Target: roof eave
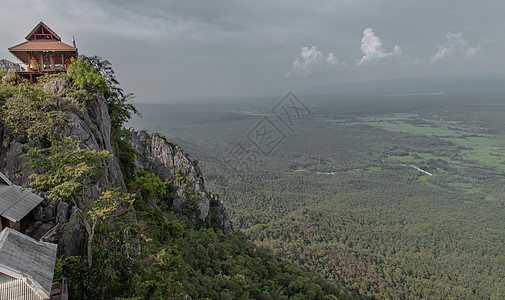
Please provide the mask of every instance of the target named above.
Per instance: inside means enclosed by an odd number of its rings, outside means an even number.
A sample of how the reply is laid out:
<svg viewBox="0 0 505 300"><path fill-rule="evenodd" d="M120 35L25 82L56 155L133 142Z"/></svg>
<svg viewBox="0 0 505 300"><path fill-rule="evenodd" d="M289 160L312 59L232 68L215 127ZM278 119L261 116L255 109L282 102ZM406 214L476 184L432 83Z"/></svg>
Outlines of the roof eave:
<svg viewBox="0 0 505 300"><path fill-rule="evenodd" d="M23 42L9 48L7 49L10 51L12 49L20 46L27 43L29 41L24 41L26 42Z"/></svg>
<svg viewBox="0 0 505 300"><path fill-rule="evenodd" d="M33 290L36 293L44 299L48 298L50 297L50 293L36 281L30 276L19 271L2 264L0 264L0 273L2 273L6 275L15 279L21 280L24 279L24 280Z"/></svg>
<svg viewBox="0 0 505 300"><path fill-rule="evenodd" d="M19 52L34 51L51 52L49 51L58 52L76 52L79 50L77 49L9 49L11 48L7 49L11 52Z"/></svg>
<svg viewBox="0 0 505 300"><path fill-rule="evenodd" d="M36 281L30 276L25 274L25 277L28 285L29 284L36 293L44 299L48 299L50 296L50 292L45 289L45 288L41 286L41 284Z"/></svg>
<svg viewBox="0 0 505 300"><path fill-rule="evenodd" d="M0 177L6 184L10 186L10 185L14 185L13 184L1 171L0 173Z"/></svg>

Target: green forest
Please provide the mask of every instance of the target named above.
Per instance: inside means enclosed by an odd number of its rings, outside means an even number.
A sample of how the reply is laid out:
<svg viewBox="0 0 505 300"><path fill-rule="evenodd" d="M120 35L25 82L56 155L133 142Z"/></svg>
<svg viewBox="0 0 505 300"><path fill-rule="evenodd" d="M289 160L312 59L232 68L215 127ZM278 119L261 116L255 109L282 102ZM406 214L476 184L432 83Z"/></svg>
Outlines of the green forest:
<svg viewBox="0 0 505 300"><path fill-rule="evenodd" d="M1 118L8 137L4 142L4 147L13 141L22 145L20 149L29 160L18 173L38 170L29 177L33 180L29 187L45 192L46 196L67 202L75 207L87 240L87 249L82 249L87 255L57 258L54 278L67 278L70 299L343 299L353 299L356 295L312 272L303 271L278 259L268 251L259 248L242 233L224 234L222 227L214 225L210 217L205 221L195 222L191 208L181 211L174 208L173 187L166 178L161 178L151 170L135 170L134 158L137 153L129 143L130 137L123 124L137 111L130 101L132 95L125 93L119 85L109 62L98 57L82 57L71 64L68 73L41 77L36 84L24 83L14 76L0 86ZM64 135L69 111L84 114L99 97L105 99L111 121L111 132L115 153L78 147L80 142ZM124 174L127 192L112 186L102 187L98 196L88 192L108 175L106 161L116 155ZM45 89L44 84L60 79L62 90ZM175 172L181 181L189 181Z"/></svg>
<svg viewBox="0 0 505 300"><path fill-rule="evenodd" d="M500 299L505 297L505 218L505 130L505 105L501 96L486 94L465 95L453 94L382 97L368 95L310 96L300 97L310 112L297 118L295 123L282 123L273 109L279 99L264 98L196 104L153 105L143 104L134 107L128 94L120 87L108 62L96 57L76 62L68 74L43 78L35 85L20 84L15 77L0 86L3 121L13 140L39 140L41 148L24 148L32 162L25 167L44 171L34 176L32 187L46 191L48 195L87 209L82 216L89 244L87 256L59 257L54 276L67 278L72 299L165 299L169 297L203 299L319 299L375 298L380 299ZM208 192L220 194L236 233L228 235L210 221L195 222L190 211L183 213L174 208L172 186L148 169L133 171L135 151L129 143L128 125L160 132L174 145L180 145L204 171ZM115 153L75 150L77 142L57 134L65 124L66 113L71 110L84 112L97 94L107 99L112 125L111 130ZM113 188L104 190L88 208L78 196L75 188L85 190L105 177L104 162L113 155L119 158L128 191L124 194ZM261 126L273 126L279 142L261 145L254 137ZM59 76L67 83L61 94L44 91L43 85ZM76 161L80 164L69 172L67 166ZM143 113L143 118L135 116L137 109ZM122 209L112 210L122 202Z"/></svg>
<svg viewBox="0 0 505 300"><path fill-rule="evenodd" d="M221 194L235 227L243 231L253 243L284 261L320 275L363 296L381 299L502 299L505 295L505 218L505 138L505 104L501 95L483 94L453 94L382 97L370 95L300 96L312 113L301 119L290 129L276 119L272 109L280 99L264 98L199 104L141 105L145 117L132 120L134 125L157 130L174 139L199 161L205 172L209 188ZM286 136L269 155L265 155L248 140L248 133L267 115ZM229 150L239 141L255 159L235 166ZM162 119L159 112L162 108L169 116Z"/></svg>

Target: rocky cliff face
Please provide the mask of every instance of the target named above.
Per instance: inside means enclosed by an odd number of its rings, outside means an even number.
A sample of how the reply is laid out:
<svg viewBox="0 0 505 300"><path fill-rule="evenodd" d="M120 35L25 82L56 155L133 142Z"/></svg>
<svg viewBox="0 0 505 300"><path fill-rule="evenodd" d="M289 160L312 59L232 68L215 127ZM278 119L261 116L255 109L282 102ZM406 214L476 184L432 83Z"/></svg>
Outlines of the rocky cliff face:
<svg viewBox="0 0 505 300"><path fill-rule="evenodd" d="M231 233L231 226L224 213L224 206L214 195L205 192L203 178L200 170L182 151L179 147L171 145L160 134L149 134L144 131L137 132L131 129L131 143L138 152L135 160L137 169L148 169L152 170L163 179L171 183L175 190L175 199L173 204L182 212L188 208L190 201L196 201L198 208L194 213L193 219L211 222L215 226L221 226L226 233ZM68 204L50 199L46 199L22 220L22 230L27 234L35 238L59 243L59 252L66 256L81 255L85 249L84 236L75 211ZM97 97L89 102L87 109L83 112L74 109L68 113L68 122L63 130L65 135L81 141L81 147L98 151L106 150L114 154L114 149L111 143L111 125L106 100L102 97ZM33 146L40 146L39 141L29 141L26 137L18 136L10 139L10 143L0 149L0 169L14 184L23 185L29 183L28 173L21 172L27 159L23 157L24 151L20 146L26 144ZM126 190L122 173L117 158L113 157L108 161L109 169L107 178L92 193L98 193L100 186L110 185L121 189ZM55 79L45 85L44 89L49 92L58 93L63 91L65 84L61 79ZM0 130L0 140L1 146L10 133L1 125Z"/></svg>
<svg viewBox="0 0 505 300"><path fill-rule="evenodd" d="M111 144L111 123L106 102L103 97L97 97L88 103L87 107L83 112L76 108L69 111L66 126L54 130L61 130L63 136L69 136L73 139L81 141L81 148L93 149L99 151L106 150L114 154L114 150ZM0 128L0 140L2 147L0 150L0 169L13 183L24 186L30 182L29 178L30 173L21 171L27 159L23 157L24 151L20 145L27 144L32 147L41 145L39 141L29 141L26 136L12 136L1 124ZM118 160L114 157L107 161L109 168L109 175L101 185L110 185L125 190L124 180L120 169ZM64 90L65 82L61 79L54 79L44 86L44 91L58 94ZM8 139L10 136L10 143L4 146L4 141ZM72 102L72 99L64 99L64 101Z"/></svg>
<svg viewBox="0 0 505 300"><path fill-rule="evenodd" d="M202 221L209 220L213 226L223 227L225 233L232 233L231 225L224 213L223 203L214 195L205 191L204 180L200 169L195 162L189 159L178 146L170 143L162 136L156 133L150 135L145 131L136 131L130 127L131 138L131 142L133 146L138 152L135 163L138 169L145 169L152 170L159 176L168 180L175 190L175 197L173 204L179 211L188 213L187 209L196 203L198 209L193 212L188 212L195 222L199 219Z"/></svg>
<svg viewBox="0 0 505 300"><path fill-rule="evenodd" d="M9 61L5 59L0 59L0 71L6 71L11 69L12 70L20 70L20 65L16 63Z"/></svg>
<svg viewBox="0 0 505 300"><path fill-rule="evenodd" d="M68 205L57 200L46 199L32 211L32 212L21 221L22 229L27 234L37 239L42 239L59 244L59 252L67 256L81 255L85 249L84 239L85 235L81 229L80 221L75 210ZM106 102L102 96L91 101L84 113L76 108L68 112L68 121L65 127L61 129L64 136L68 136L81 141L81 147L99 151L106 150L113 153L110 136L111 125ZM24 163L28 160L22 155L26 152L21 148L21 144L27 144L32 147L41 145L39 141L30 141L24 136L11 136L10 143L0 149L0 170L15 184L23 186L30 182L29 172L22 172ZM117 159L113 157L107 161L109 168L109 174L101 184L101 186L109 185L125 190L124 180ZM44 86L45 91L57 94L63 91L66 82L60 79L55 79ZM10 133L1 125L0 130L0 141L2 146ZM91 190L91 194L98 194L100 186ZM63 100L71 102L71 98Z"/></svg>

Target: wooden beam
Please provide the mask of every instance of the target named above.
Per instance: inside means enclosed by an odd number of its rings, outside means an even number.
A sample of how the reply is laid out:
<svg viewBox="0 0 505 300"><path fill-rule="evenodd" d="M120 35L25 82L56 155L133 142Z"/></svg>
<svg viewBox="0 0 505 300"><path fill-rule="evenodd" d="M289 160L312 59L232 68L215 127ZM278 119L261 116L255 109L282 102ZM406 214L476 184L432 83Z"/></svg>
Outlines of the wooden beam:
<svg viewBox="0 0 505 300"><path fill-rule="evenodd" d="M14 222L9 220L9 227L15 230L20 232L21 228L20 227L20 222L18 221L19 222Z"/></svg>

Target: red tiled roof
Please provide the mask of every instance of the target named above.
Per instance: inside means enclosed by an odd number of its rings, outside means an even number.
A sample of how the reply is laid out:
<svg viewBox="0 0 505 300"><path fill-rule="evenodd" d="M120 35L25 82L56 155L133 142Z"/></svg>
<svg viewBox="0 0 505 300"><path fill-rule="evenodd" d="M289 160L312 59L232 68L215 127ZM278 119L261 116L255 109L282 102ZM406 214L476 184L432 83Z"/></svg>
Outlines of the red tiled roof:
<svg viewBox="0 0 505 300"><path fill-rule="evenodd" d="M7 50L11 51L77 51L77 48L64 43L60 41L52 40L34 40L32 41L26 41L22 43L12 47Z"/></svg>

